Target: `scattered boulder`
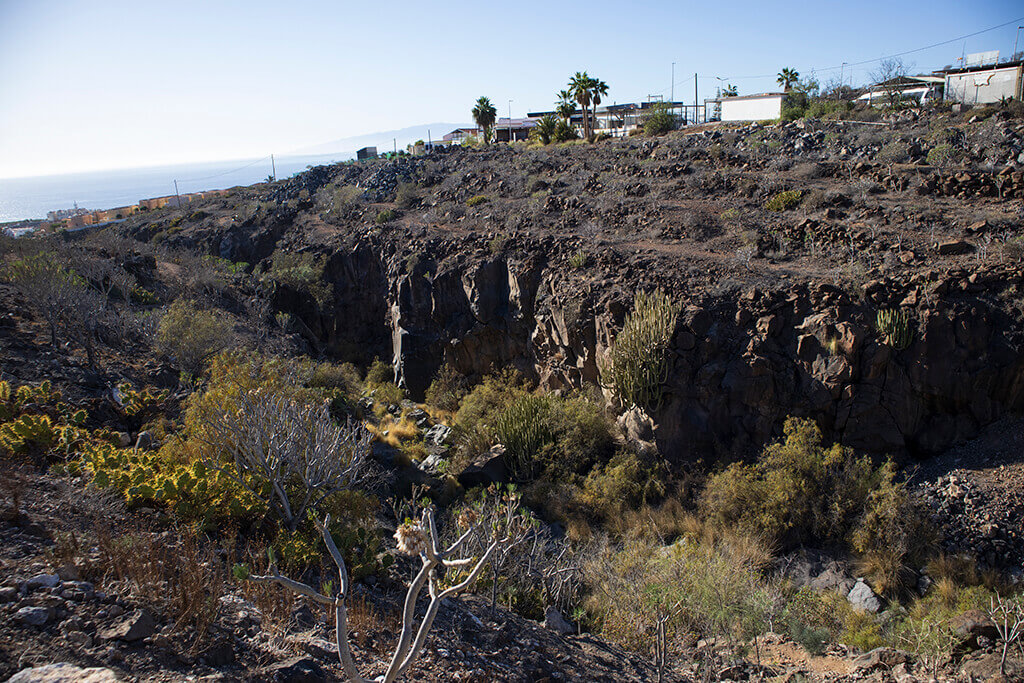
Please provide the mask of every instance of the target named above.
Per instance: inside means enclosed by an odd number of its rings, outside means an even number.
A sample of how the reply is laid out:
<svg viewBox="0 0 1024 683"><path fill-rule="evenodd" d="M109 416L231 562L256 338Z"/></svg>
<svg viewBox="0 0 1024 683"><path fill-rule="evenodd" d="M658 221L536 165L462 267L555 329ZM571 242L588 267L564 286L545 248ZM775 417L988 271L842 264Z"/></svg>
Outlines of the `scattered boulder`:
<svg viewBox="0 0 1024 683"><path fill-rule="evenodd" d="M9 603L17 600L17 589L13 587L0 587L0 603Z"/></svg>
<svg viewBox="0 0 1024 683"><path fill-rule="evenodd" d="M964 240L952 240L936 244L936 250L939 255L960 255L970 253L974 251L974 247L968 242Z"/></svg>
<svg viewBox="0 0 1024 683"><path fill-rule="evenodd" d="M504 459L505 447L499 444L492 447L489 452L474 459L458 477L459 482L466 490L479 486L488 486L495 483L503 483L508 480L509 474Z"/></svg>
<svg viewBox="0 0 1024 683"><path fill-rule="evenodd" d="M442 446L450 441L452 433L452 429L446 425L442 424L435 424L424 433L424 439L428 444L432 444L436 446Z"/></svg>
<svg viewBox="0 0 1024 683"><path fill-rule="evenodd" d="M51 621L54 615L54 610L48 607L32 606L27 606L19 609L14 616L15 620L30 626L41 627Z"/></svg>
<svg viewBox="0 0 1024 683"><path fill-rule="evenodd" d="M57 586L61 583L60 577L56 574L40 574L27 579L24 584L27 591L31 591L42 588L53 588Z"/></svg>
<svg viewBox="0 0 1024 683"><path fill-rule="evenodd" d="M956 648L961 652L979 649L979 638L995 641L1000 637L995 624L986 613L978 609L970 609L953 618L951 625L955 635L959 640Z"/></svg>
<svg viewBox="0 0 1024 683"><path fill-rule="evenodd" d="M544 627L549 629L562 635L571 635L577 631L561 614L557 608L553 606L549 606L545 612L545 618L543 623Z"/></svg>
<svg viewBox="0 0 1024 683"><path fill-rule="evenodd" d="M82 668L69 663L56 663L22 670L9 679L7 683L116 683L120 680L112 670L99 667Z"/></svg>
<svg viewBox="0 0 1024 683"><path fill-rule="evenodd" d="M291 659L266 667L260 680L271 681L278 683L324 683L328 680L325 673L319 664L313 659L309 657L296 657Z"/></svg>
<svg viewBox="0 0 1024 683"><path fill-rule="evenodd" d="M881 667L889 668L890 669L900 664L905 664L912 661L912 655L904 651L886 647L879 647L859 656L853 660L852 665L855 671L869 671Z"/></svg>
<svg viewBox="0 0 1024 683"><path fill-rule="evenodd" d="M137 642L154 634L156 627L156 623L149 609L139 609L129 615L113 626L103 630L101 634L104 640L121 640L127 642Z"/></svg>
<svg viewBox="0 0 1024 683"><path fill-rule="evenodd" d="M847 596L848 601L856 609L873 613L879 612L882 607L882 602L870 587L862 579L858 579L853 587Z"/></svg>

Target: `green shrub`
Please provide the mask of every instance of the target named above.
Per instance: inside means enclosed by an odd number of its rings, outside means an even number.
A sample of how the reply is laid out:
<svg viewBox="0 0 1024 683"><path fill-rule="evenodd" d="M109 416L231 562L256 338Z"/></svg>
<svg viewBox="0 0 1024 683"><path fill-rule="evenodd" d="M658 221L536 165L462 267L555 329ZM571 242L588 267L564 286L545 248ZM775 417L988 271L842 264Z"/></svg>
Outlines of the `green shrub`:
<svg viewBox="0 0 1024 683"><path fill-rule="evenodd" d="M608 373L611 385L624 405L634 404L644 408L656 407L660 403L669 367L668 347L675 329L678 312L676 307L667 295L660 291L648 294L640 291L634 298L633 311L627 315L622 329L616 337L611 350L611 361Z"/></svg>
<svg viewBox="0 0 1024 683"><path fill-rule="evenodd" d="M686 636L736 638L744 641L767 631L775 593L759 574L770 556L755 540L733 536L705 542L682 540L668 547L641 536L593 553L585 565L585 575L590 592L585 605L591 619L604 636L625 647L640 652L650 652L651 634L662 619L668 643L678 642Z"/></svg>
<svg viewBox="0 0 1024 683"><path fill-rule="evenodd" d="M159 322L156 340L156 349L161 353L173 359L183 371L194 374L200 373L208 360L232 344L233 340L233 327L231 322L215 311L198 309L192 301L178 298L169 308Z"/></svg>
<svg viewBox="0 0 1024 683"><path fill-rule="evenodd" d="M489 375L462 399L454 420L461 430L468 432L480 425L489 423L497 413L512 401L526 393L522 377L513 369L507 369L499 373Z"/></svg>
<svg viewBox="0 0 1024 683"><path fill-rule="evenodd" d="M802 192L798 190L787 190L775 194L765 202L764 208L769 211L776 212L782 212L793 208L799 204L802 196Z"/></svg>
<svg viewBox="0 0 1024 683"><path fill-rule="evenodd" d="M478 195L468 199L466 202L466 207L474 207L490 202L489 197L485 195Z"/></svg>
<svg viewBox="0 0 1024 683"><path fill-rule="evenodd" d="M269 280L286 285L295 290L307 292L321 305L325 304L330 298L331 292L330 287L324 278L324 262L310 252L290 252L279 250L272 255L270 268L264 277Z"/></svg>
<svg viewBox="0 0 1024 683"><path fill-rule="evenodd" d="M307 384L312 388L337 389L350 396L358 394L361 382L359 371L352 363L345 363L339 364L327 362L320 362L312 366Z"/></svg>
<svg viewBox="0 0 1024 683"><path fill-rule="evenodd" d="M365 380L367 385L371 387L394 381L394 370L391 364L385 362L378 358L373 361L367 371Z"/></svg>
<svg viewBox="0 0 1024 683"><path fill-rule="evenodd" d="M761 534L770 542L789 548L808 543L848 543L859 553L888 549L897 550L904 556L917 553L927 540L919 514L909 501L904 485L896 480L894 466L888 462L876 469L868 457L857 457L851 449L835 444L827 448L823 446L821 432L812 420L788 418L784 427L784 440L766 447L757 462L752 464L734 464L709 478L700 498L701 514L720 528L737 528L748 533Z"/></svg>
<svg viewBox="0 0 1024 683"><path fill-rule="evenodd" d="M587 264L587 255L582 249L569 256L569 265L576 269L581 269Z"/></svg>
<svg viewBox="0 0 1024 683"><path fill-rule="evenodd" d="M676 129L678 126L678 116L673 114L669 105L662 103L657 103L652 108L650 112L645 116L643 124L644 133L649 136L659 136Z"/></svg>
<svg viewBox="0 0 1024 683"><path fill-rule="evenodd" d="M875 161L885 164L891 164L905 162L909 157L909 146L905 143L898 141L892 141L885 144L875 155Z"/></svg>
<svg viewBox="0 0 1024 683"><path fill-rule="evenodd" d="M363 190L356 186L352 185L347 185L339 187L335 190L332 198L335 209L345 209L356 205L363 195Z"/></svg>
<svg viewBox="0 0 1024 683"><path fill-rule="evenodd" d="M439 370L426 391L425 400L427 404L445 411L454 412L458 410L461 401L468 391L467 383L465 377L456 371L451 365L446 363Z"/></svg>
<svg viewBox="0 0 1024 683"><path fill-rule="evenodd" d="M666 495L665 484L668 477L664 464L629 450L622 450L616 454L604 465L595 467L587 476L579 495L580 501L599 517L609 520L625 511L658 501Z"/></svg>
<svg viewBox="0 0 1024 683"><path fill-rule="evenodd" d="M384 209L379 211L376 217L375 221L378 226L389 222L397 218L398 213L391 209Z"/></svg>
<svg viewBox="0 0 1024 683"><path fill-rule="evenodd" d="M406 209L410 209L418 205L421 199L421 191L419 187L416 183L408 182L400 182L397 186L395 192L395 203L399 208Z"/></svg>
<svg viewBox="0 0 1024 683"><path fill-rule="evenodd" d="M927 163L934 166L945 166L952 162L954 155L954 149L950 143L943 143L935 146L928 152L926 159Z"/></svg>

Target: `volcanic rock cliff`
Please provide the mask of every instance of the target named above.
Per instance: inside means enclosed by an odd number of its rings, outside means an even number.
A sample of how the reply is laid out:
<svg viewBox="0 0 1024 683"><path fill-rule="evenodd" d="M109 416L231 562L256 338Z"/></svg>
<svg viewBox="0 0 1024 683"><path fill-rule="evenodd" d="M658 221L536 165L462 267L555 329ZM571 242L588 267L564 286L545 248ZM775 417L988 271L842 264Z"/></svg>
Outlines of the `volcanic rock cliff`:
<svg viewBox="0 0 1024 683"><path fill-rule="evenodd" d="M551 389L600 385L603 365L637 291L663 288L680 307L664 401L654 416L660 451L675 461L743 453L768 441L787 414L813 417L834 439L870 452L920 456L940 452L1006 413L1024 408L1021 235L1023 183L1015 169L1023 126L995 118L985 122L897 120L882 128L822 122L707 130L655 140L608 141L592 147L462 150L421 158L321 167L282 182L242 189L195 210L134 218L125 229L135 237L196 249L269 273L275 251L309 255L327 295L277 281L271 297L273 311L288 313L310 348L341 360L391 359L397 380L419 398L443 363L472 378L511 365ZM957 168L926 164L937 124L955 130L961 140ZM901 309L908 321L906 344L891 344L877 327L878 310Z"/></svg>

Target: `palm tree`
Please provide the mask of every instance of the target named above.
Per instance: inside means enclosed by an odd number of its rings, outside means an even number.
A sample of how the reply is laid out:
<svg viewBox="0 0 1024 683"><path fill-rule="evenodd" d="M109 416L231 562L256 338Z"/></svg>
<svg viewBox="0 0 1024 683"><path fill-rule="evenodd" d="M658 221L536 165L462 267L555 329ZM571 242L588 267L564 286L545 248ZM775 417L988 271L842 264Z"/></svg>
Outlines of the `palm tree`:
<svg viewBox="0 0 1024 683"><path fill-rule="evenodd" d="M575 113L576 107L573 100L573 94L567 90L561 90L558 94L559 100L556 104L556 112L567 124L571 121L571 116Z"/></svg>
<svg viewBox="0 0 1024 683"><path fill-rule="evenodd" d="M484 145L490 143L492 128L496 119L496 110L488 97L481 96L477 101L472 110L472 115L476 124L482 129Z"/></svg>
<svg viewBox="0 0 1024 683"><path fill-rule="evenodd" d="M533 130L540 139L543 145L547 145L551 142L559 123L559 119L554 114L547 114L539 119Z"/></svg>
<svg viewBox="0 0 1024 683"><path fill-rule="evenodd" d="M722 97L738 97L738 88L734 85L727 85L722 91Z"/></svg>
<svg viewBox="0 0 1024 683"><path fill-rule="evenodd" d="M584 137L589 139L590 133L590 123L588 110L592 97L592 84L594 80L585 72L576 72L569 82L569 90L572 94L574 99L580 106L583 112L584 133Z"/></svg>
<svg viewBox="0 0 1024 683"><path fill-rule="evenodd" d="M799 73L795 70L787 67L782 69L782 71L778 73L777 83L783 86L784 90L788 92L799 80Z"/></svg>
<svg viewBox="0 0 1024 683"><path fill-rule="evenodd" d="M608 86L604 81L597 79L591 79L591 103L594 121L596 124L596 111L597 107L601 102L603 96L607 96L608 90Z"/></svg>

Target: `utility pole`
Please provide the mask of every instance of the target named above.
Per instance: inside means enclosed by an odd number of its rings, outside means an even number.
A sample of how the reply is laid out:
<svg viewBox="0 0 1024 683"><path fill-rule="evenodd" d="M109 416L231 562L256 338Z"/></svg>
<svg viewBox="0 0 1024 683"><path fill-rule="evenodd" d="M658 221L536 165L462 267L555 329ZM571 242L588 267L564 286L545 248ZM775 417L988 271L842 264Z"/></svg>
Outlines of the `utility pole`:
<svg viewBox="0 0 1024 683"><path fill-rule="evenodd" d="M512 128L511 105L512 101L511 98L508 102L508 110L509 116L508 121L509 141L510 146L513 142L512 133Z"/></svg>
<svg viewBox="0 0 1024 683"><path fill-rule="evenodd" d="M274 180L275 182L276 180L276 167L275 163L274 156L275 155L271 154L272 170L272 176Z"/></svg>
<svg viewBox="0 0 1024 683"><path fill-rule="evenodd" d="M182 205L178 188L177 180L175 179L174 181L175 193L177 200L177 205L180 209Z"/></svg>
<svg viewBox="0 0 1024 683"><path fill-rule="evenodd" d="M1020 30L1024 27L1018 26L1016 31L1013 51L1011 55L1011 62L1017 58L1017 47Z"/></svg>
<svg viewBox="0 0 1024 683"><path fill-rule="evenodd" d="M674 103L674 72L675 62L672 62L672 72L671 87L670 102Z"/></svg>
<svg viewBox="0 0 1024 683"><path fill-rule="evenodd" d="M698 75L696 72L694 75L694 109L695 107L694 116L694 124L699 123L698 108Z"/></svg>

